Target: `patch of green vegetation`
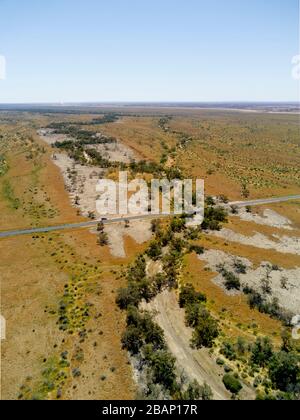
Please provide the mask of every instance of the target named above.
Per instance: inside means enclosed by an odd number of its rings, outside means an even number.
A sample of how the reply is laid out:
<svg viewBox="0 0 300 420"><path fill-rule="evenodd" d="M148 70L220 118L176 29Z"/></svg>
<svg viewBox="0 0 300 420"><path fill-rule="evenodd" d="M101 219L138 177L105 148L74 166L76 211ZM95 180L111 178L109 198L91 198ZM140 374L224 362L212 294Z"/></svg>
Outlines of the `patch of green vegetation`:
<svg viewBox="0 0 300 420"><path fill-rule="evenodd" d="M20 385L20 392L18 396L18 400L43 400L48 399L52 396L57 399L61 397L62 389L66 382L70 376L70 364L65 357L52 356L45 363L43 369L41 373L41 379L39 382L32 384L30 378L27 379L24 384Z"/></svg>
<svg viewBox="0 0 300 420"><path fill-rule="evenodd" d="M33 187L36 187L39 183L39 176L41 171L43 167L43 166L40 162L36 162L33 167L32 171L31 172L31 176L33 184Z"/></svg>
<svg viewBox="0 0 300 420"><path fill-rule="evenodd" d="M0 156L0 176L2 176L6 174L9 168L9 166L7 160L6 161L5 156L1 155Z"/></svg>
<svg viewBox="0 0 300 420"><path fill-rule="evenodd" d="M293 316L291 312L283 308L279 305L278 300L274 297L270 302L267 298L267 296L256 291L250 287L247 286L243 288L243 292L247 295L247 300L250 307L252 309L256 308L259 312L268 314L273 318L281 321L285 325L289 325L290 321Z"/></svg>
<svg viewBox="0 0 300 420"><path fill-rule="evenodd" d="M185 309L185 317L186 325L194 329L191 343L193 347L198 348L204 347L211 348L214 346L215 340L220 334L217 320L211 316L211 314L205 305L207 301L206 296L200 292L197 292L191 284L187 284L180 289L179 302L180 307Z"/></svg>
<svg viewBox="0 0 300 420"><path fill-rule="evenodd" d="M15 196L14 190L11 184L8 180L4 180L3 182L2 189L2 193L4 198L8 201L11 208L15 210L17 210L20 206L20 200L16 197Z"/></svg>
<svg viewBox="0 0 300 420"><path fill-rule="evenodd" d="M59 303L58 314L59 316L58 321L59 329L63 331L67 331L71 334L77 331L84 341L86 335L85 326L91 315L92 304L84 300L84 292L93 288L93 284L89 284L88 278L91 274L90 266L86 265L87 266L81 266L79 271L70 275L68 283L65 284L63 295Z"/></svg>
<svg viewBox="0 0 300 420"><path fill-rule="evenodd" d="M39 378L34 383L26 381L20 388L19 399L32 399L36 400L55 399L60 399L63 394L64 388L68 381L72 376L77 377L81 375L81 369L80 365L84 360L84 353L81 345L87 338L90 331L86 328L86 324L91 317L96 315L93 311L93 305L87 301L87 295L101 293L99 282L99 276L101 272L98 266L89 264L74 253L74 249L62 240L58 240L60 234L50 234L48 235L37 235L33 237L34 241L41 241L53 259L66 274L69 279L63 287L63 294L59 302L58 307L54 306L46 306L44 312L49 314L52 317L58 317L56 324L61 331L74 336L73 343L76 343L71 352L66 351L69 345L65 335L62 341L64 347L60 355L53 353L49 358L43 360L43 367ZM59 347L55 343L54 348ZM56 239L54 249L54 239Z"/></svg>
<svg viewBox="0 0 300 420"><path fill-rule="evenodd" d="M152 223L152 229L156 234L155 240L150 245L143 255L138 256L134 263L127 268L126 276L129 286L118 290L116 302L120 309L127 310L127 327L122 336L122 346L138 359L140 365L147 377L147 385L141 394L144 399L172 398L181 399L185 398L192 399L210 399L212 394L208 386L201 388L198 383L183 384L177 380L177 373L175 365L175 359L169 351L166 344L163 331L153 320L151 313L143 312L139 309L139 304L143 299L149 301L165 287L171 288L178 287L178 275L183 255L189 247L181 238L175 237L174 232L182 229L182 225L176 219L163 231L159 223ZM152 278L148 278L146 274L146 254L149 259L162 261L163 271ZM206 297L187 288L182 296L182 302L202 302ZM162 244L168 248L168 252L163 256L161 250Z"/></svg>
<svg viewBox="0 0 300 420"><path fill-rule="evenodd" d="M220 230L222 226L222 223L226 223L227 221L227 214L225 210L221 207L215 207L212 205L206 205L204 213L204 220L202 224L202 228L205 230Z"/></svg>
<svg viewBox="0 0 300 420"><path fill-rule="evenodd" d="M232 273L234 272L229 271L225 268L224 264L222 264L217 267L218 272L222 275L225 280L225 286L227 290L240 290L241 284L239 279L236 274Z"/></svg>
<svg viewBox="0 0 300 420"><path fill-rule="evenodd" d="M195 291L194 287L190 284L187 284L181 288L179 299L179 304L181 308L183 308L189 305L191 305L205 303L207 300L206 296L200 292Z"/></svg>
<svg viewBox="0 0 300 420"><path fill-rule="evenodd" d="M229 390L233 395L237 395L241 390L243 387L239 380L234 376L230 374L225 374L223 378L223 382L227 390Z"/></svg>
<svg viewBox="0 0 300 420"><path fill-rule="evenodd" d="M69 130L75 129L74 128L74 126L82 126L99 125L116 122L119 118L118 114L114 114L110 113L111 114L106 114L99 118L94 118L90 121L64 122L56 122L49 124L47 128L53 129L57 131L58 133L65 132L69 133L68 129Z"/></svg>
<svg viewBox="0 0 300 420"><path fill-rule="evenodd" d="M290 338L290 334L284 331L282 335L282 345L280 350L276 351L271 341L268 337L258 337L254 343L247 342L244 338L240 337L234 342L225 339L222 343L220 349L220 354L232 363L226 365L223 359L217 358L217 363L224 366L225 373L233 372L233 364L242 374L242 378L252 377L253 385L257 390L257 399L297 400L299 398L300 386L300 365L299 348L296 342Z"/></svg>

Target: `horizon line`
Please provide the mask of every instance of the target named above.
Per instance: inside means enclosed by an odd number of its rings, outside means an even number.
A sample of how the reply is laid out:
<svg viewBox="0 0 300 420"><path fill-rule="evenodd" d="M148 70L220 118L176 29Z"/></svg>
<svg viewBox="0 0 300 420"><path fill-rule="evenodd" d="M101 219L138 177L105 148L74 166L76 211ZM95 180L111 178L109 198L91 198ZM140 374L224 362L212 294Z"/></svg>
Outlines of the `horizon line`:
<svg viewBox="0 0 300 420"><path fill-rule="evenodd" d="M164 105L173 104L300 104L300 100L238 100L219 100L215 101L207 100L194 101L184 100L162 100L158 101L144 100L131 100L125 101L121 100L85 101L81 101L41 101L9 102L0 102L0 106L7 105L61 105L59 106L70 105L93 104L93 105L110 104L166 104Z"/></svg>

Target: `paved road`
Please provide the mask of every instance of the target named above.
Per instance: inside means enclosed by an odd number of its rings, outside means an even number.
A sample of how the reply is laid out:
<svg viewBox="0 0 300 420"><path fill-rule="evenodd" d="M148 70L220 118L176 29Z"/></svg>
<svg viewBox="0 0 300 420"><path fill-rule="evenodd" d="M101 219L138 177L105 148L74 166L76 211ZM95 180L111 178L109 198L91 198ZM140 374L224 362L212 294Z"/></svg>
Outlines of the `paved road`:
<svg viewBox="0 0 300 420"><path fill-rule="evenodd" d="M228 204L230 205L235 205L239 207L251 206L269 204L283 202L300 199L300 195L295 195L291 196L281 197L265 199L259 199L246 201L242 201L232 202Z"/></svg>
<svg viewBox="0 0 300 420"><path fill-rule="evenodd" d="M100 220L93 220L91 221L69 224L27 229L20 229L0 232L0 238L5 238L29 234L33 234L49 232L62 230L75 229L95 226ZM263 199L251 200L247 201L233 202L228 203L227 206L234 205L241 207L258 205L269 204L294 200L300 199L300 195L292 195L294 196L279 197L275 198ZM113 218L103 221L104 224L110 224L119 222L123 222L126 220L132 221L133 220L152 219L169 217L171 215L161 214L157 215L149 214L144 215L140 215L134 216Z"/></svg>
<svg viewBox="0 0 300 420"><path fill-rule="evenodd" d="M17 236L29 234L43 233L48 232L63 230L83 228L96 226L101 220L92 220L90 221L77 223L58 225L45 227L26 229L22 229L7 231L0 232L0 238L4 238L13 236ZM156 215L149 214L144 215L140 215L134 216L113 218L105 220L103 220L103 224L110 224L120 222L125 222L126 220L133 221L131 220L153 219L168 217L171 215L162 214Z"/></svg>

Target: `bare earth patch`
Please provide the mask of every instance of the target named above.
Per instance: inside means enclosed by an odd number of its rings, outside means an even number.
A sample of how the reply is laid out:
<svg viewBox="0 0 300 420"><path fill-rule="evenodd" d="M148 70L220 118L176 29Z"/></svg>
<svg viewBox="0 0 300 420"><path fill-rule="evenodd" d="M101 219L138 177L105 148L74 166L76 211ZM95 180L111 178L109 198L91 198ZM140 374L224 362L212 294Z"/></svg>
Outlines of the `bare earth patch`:
<svg viewBox="0 0 300 420"><path fill-rule="evenodd" d="M260 266L255 268L251 262L246 258L242 258L217 250L207 250L203 254L198 256L199 259L208 263L208 267L213 271L217 271L220 264L224 265L226 269L232 272L235 272L234 264L237 259L245 265L246 269L246 274L241 273L237 275L240 280L242 288L248 286L261 293L263 292L263 286L267 280L270 288L269 299L276 298L280 306L294 313L298 313L300 306L300 266L293 269L284 269L279 267L275 267L271 264L267 262L261 262ZM219 273L213 280L214 283L223 288L227 294L236 294L242 292L236 291L227 291L224 285L224 277Z"/></svg>
<svg viewBox="0 0 300 420"><path fill-rule="evenodd" d="M148 304L143 303L143 309L153 311L155 315L155 319L164 331L165 336L169 349L176 358L178 370L185 373L190 379L196 379L201 385L205 382L211 387L214 395L214 399L219 400L226 400L230 399L230 394L225 388L222 382L222 369L216 363L214 357L210 355L208 349L199 349L201 350L192 349L190 345L190 340L192 336L192 330L185 325L184 316L184 310L179 307L175 292L164 291ZM245 384L240 396L244 399L254 399L254 393L250 387Z"/></svg>
<svg viewBox="0 0 300 420"><path fill-rule="evenodd" d="M61 142L67 140L74 140L63 134L54 134L54 130L52 129L41 129L37 131L38 134L47 144L52 145L56 142Z"/></svg>
<svg viewBox="0 0 300 420"><path fill-rule="evenodd" d="M291 254L300 255L300 238L294 237L290 237L285 235L281 236L274 234L272 236L274 240L270 239L266 236L258 232L257 232L252 236L248 236L238 233L226 228L219 231L212 232L212 235L222 238L229 241L234 242L240 243L246 245L264 249L273 249L279 252L286 254Z"/></svg>
<svg viewBox="0 0 300 420"><path fill-rule="evenodd" d="M130 148L123 144L119 142L114 142L116 143L112 143L93 145L87 146L87 148L95 149L99 152L102 153L103 158L105 158L111 161L116 162L120 162L125 163L127 164L136 159L136 154Z"/></svg>
<svg viewBox="0 0 300 420"><path fill-rule="evenodd" d="M146 275L150 277L152 277L162 272L162 265L161 261L157 261L149 260L146 264Z"/></svg>
<svg viewBox="0 0 300 420"><path fill-rule="evenodd" d="M292 222L287 218L270 209L265 209L262 216L258 214L254 213L250 213L246 211L247 210L243 208L239 209L239 213L237 217L244 221L253 222L257 224L269 226L276 228L279 228L289 230L293 230L292 226Z"/></svg>
<svg viewBox="0 0 300 420"><path fill-rule="evenodd" d="M64 153L59 153L55 155L54 163L60 168L63 175L66 189L69 193L72 204L77 206L80 210L83 216L88 216L89 212L96 212L96 204L97 194L96 187L98 180L102 178L104 174L104 170L100 168L91 167L83 165L77 164Z"/></svg>
<svg viewBox="0 0 300 420"><path fill-rule="evenodd" d="M142 244L150 240L152 235L150 227L151 227L151 221L147 220L135 221L131 221L129 227L125 227L125 223L117 223L105 226L105 230L108 235L109 241L109 247L112 255L115 257L126 258L125 245L125 236L130 236L137 244Z"/></svg>

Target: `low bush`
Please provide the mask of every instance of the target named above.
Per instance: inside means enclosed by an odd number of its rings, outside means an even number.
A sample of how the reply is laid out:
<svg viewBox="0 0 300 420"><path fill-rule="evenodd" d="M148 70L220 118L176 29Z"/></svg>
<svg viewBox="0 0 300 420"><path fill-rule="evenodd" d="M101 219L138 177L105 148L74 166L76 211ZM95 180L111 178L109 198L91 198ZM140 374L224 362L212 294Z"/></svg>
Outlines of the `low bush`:
<svg viewBox="0 0 300 420"><path fill-rule="evenodd" d="M225 374L223 377L223 382L227 390L236 395L237 394L241 391L242 387L242 385L239 380L232 375L230 374Z"/></svg>

